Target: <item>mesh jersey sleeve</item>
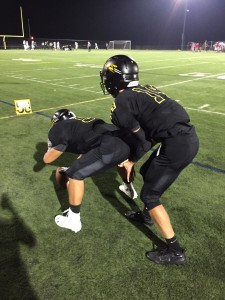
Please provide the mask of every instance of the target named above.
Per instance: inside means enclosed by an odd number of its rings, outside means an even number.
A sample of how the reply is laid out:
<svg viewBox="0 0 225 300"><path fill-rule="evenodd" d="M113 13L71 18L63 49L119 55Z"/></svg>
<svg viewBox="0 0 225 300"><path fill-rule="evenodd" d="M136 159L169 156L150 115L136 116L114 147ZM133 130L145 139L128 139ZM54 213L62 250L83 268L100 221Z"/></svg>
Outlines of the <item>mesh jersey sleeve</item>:
<svg viewBox="0 0 225 300"><path fill-rule="evenodd" d="M53 126L50 130L48 136L48 138L51 143L52 148L61 152L65 152L68 146L68 143L67 134L64 134L62 128L61 130L61 126Z"/></svg>

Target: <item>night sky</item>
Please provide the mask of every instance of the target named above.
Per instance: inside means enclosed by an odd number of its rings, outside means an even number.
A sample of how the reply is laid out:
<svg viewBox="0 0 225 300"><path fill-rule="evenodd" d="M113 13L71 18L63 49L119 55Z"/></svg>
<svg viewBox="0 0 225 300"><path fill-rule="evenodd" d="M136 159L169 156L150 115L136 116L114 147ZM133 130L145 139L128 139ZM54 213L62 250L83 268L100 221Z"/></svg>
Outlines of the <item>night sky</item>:
<svg viewBox="0 0 225 300"><path fill-rule="evenodd" d="M41 38L89 40L107 41L112 40L131 40L134 45L179 45L181 41L181 36L183 27L185 7L185 0L63 0L4 0L0 10L0 34L21 35L20 16L20 12L19 7L22 6L23 12L25 32L25 36L28 37L29 32L28 19L29 21L31 35L37 38ZM205 40L214 41L225 40L225 0L188 0L188 10L186 24L185 41L197 41L201 42Z"/></svg>

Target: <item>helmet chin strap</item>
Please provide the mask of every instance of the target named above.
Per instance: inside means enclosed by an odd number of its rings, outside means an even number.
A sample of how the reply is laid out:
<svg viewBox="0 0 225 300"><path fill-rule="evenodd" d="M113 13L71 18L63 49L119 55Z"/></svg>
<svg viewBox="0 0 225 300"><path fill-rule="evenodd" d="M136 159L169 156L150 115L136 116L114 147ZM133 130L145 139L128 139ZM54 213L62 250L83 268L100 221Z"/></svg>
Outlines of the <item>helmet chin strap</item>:
<svg viewBox="0 0 225 300"><path fill-rule="evenodd" d="M140 81L133 81L129 82L130 83L126 86L128 87L131 87L138 86L139 82Z"/></svg>

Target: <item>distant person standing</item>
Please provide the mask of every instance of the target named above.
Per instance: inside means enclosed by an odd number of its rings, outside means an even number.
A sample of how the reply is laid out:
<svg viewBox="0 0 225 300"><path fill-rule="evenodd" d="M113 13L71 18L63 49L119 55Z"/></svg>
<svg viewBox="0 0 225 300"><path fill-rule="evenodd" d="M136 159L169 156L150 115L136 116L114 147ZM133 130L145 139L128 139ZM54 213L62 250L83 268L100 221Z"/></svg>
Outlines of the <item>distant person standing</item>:
<svg viewBox="0 0 225 300"><path fill-rule="evenodd" d="M78 42L76 42L74 43L75 49L76 50L78 50L79 47Z"/></svg>
<svg viewBox="0 0 225 300"><path fill-rule="evenodd" d="M196 52L200 52L200 44L197 42L196 41L194 48L195 53Z"/></svg>
<svg viewBox="0 0 225 300"><path fill-rule="evenodd" d="M108 50L108 43L106 43L106 50Z"/></svg>
<svg viewBox="0 0 225 300"><path fill-rule="evenodd" d="M26 42L27 41L23 40L23 45L25 51L26 49Z"/></svg>
<svg viewBox="0 0 225 300"><path fill-rule="evenodd" d="M45 41L44 44L44 49L48 49L48 41Z"/></svg>
<svg viewBox="0 0 225 300"><path fill-rule="evenodd" d="M29 50L30 48L29 43L30 42L26 41L26 49L24 50Z"/></svg>
<svg viewBox="0 0 225 300"><path fill-rule="evenodd" d="M208 43L206 39L204 43L203 42L203 47L202 45L203 50L207 51L208 49Z"/></svg>
<svg viewBox="0 0 225 300"><path fill-rule="evenodd" d="M99 44L95 43L95 49L98 50L98 45Z"/></svg>
<svg viewBox="0 0 225 300"><path fill-rule="evenodd" d="M25 51L29 49L30 48L29 43L28 41L24 40L23 41L23 46Z"/></svg>
<svg viewBox="0 0 225 300"><path fill-rule="evenodd" d="M33 39L31 42L31 50L35 50L36 46L36 43Z"/></svg>
<svg viewBox="0 0 225 300"><path fill-rule="evenodd" d="M6 50L6 38L7 37L3 36L3 42L4 50Z"/></svg>
<svg viewBox="0 0 225 300"><path fill-rule="evenodd" d="M91 45L90 41L88 41L87 46L89 53L91 50Z"/></svg>

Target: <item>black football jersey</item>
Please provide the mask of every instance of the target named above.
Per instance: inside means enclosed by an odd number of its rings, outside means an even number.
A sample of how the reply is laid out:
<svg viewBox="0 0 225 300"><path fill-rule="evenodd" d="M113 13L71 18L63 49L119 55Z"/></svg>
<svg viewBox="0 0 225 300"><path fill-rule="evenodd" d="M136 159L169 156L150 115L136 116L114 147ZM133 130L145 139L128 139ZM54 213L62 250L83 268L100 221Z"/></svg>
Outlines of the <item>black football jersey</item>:
<svg viewBox="0 0 225 300"><path fill-rule="evenodd" d="M177 101L173 100L153 86L144 86L140 85L132 88L127 88L116 97L113 104L111 112L112 123L121 128L126 128L131 131L140 127L145 131L145 135L148 140L153 139L158 142L165 138L166 138L179 132L179 127L190 127L189 122L190 120L188 115L184 109Z"/></svg>
<svg viewBox="0 0 225 300"><path fill-rule="evenodd" d="M87 118L80 118L76 117L75 119L64 120L53 125L49 132L48 137L52 147L57 150L63 152L69 152L79 154L83 154L96 147L101 143L101 134L96 133L94 130L94 126L99 123L104 123L101 119Z"/></svg>

